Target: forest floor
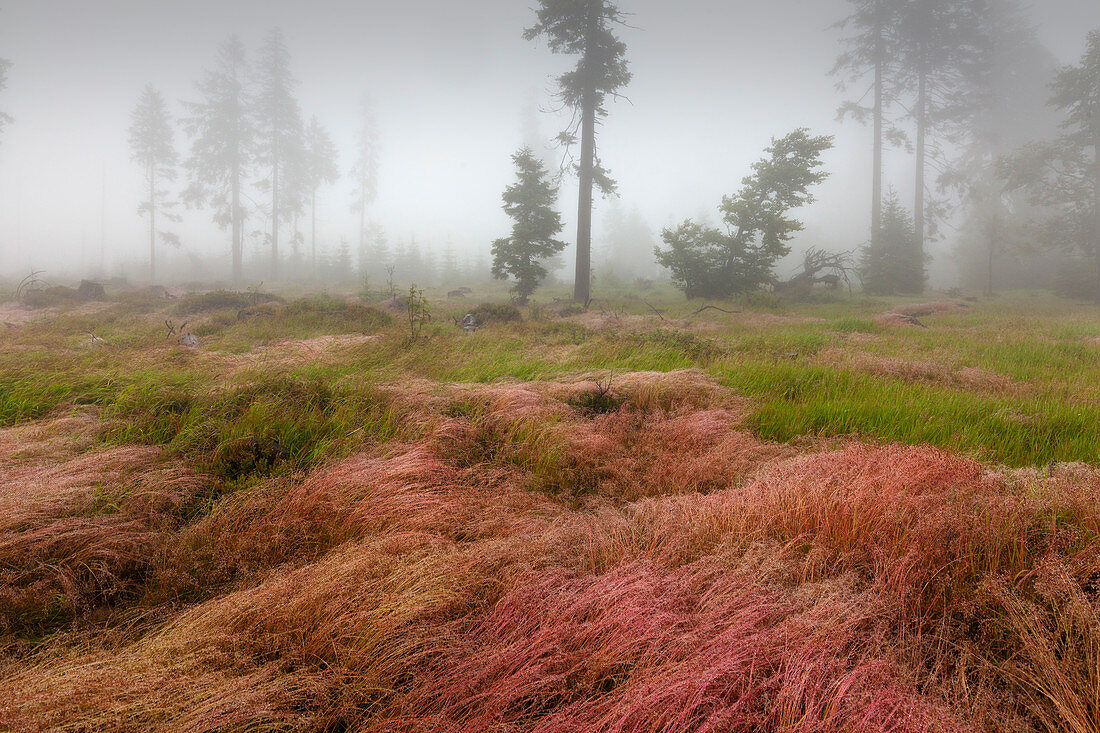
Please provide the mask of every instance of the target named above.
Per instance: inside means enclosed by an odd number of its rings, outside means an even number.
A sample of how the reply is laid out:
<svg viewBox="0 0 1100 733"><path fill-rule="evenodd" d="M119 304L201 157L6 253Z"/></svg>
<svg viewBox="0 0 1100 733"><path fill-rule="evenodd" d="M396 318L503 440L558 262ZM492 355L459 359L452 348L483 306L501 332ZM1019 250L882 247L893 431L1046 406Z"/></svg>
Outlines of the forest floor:
<svg viewBox="0 0 1100 733"><path fill-rule="evenodd" d="M478 302L429 298L435 320L414 337L405 310L330 296L297 298L215 292L167 300L150 293L35 309L0 303L0 729L18 731L609 731L1099 731L1100 714L1100 310L1026 294L976 301L842 298L808 305L687 303L660 293L595 302L586 313L560 304L482 311L485 326L467 335L452 321ZM198 349L180 344L181 332L198 337Z"/></svg>

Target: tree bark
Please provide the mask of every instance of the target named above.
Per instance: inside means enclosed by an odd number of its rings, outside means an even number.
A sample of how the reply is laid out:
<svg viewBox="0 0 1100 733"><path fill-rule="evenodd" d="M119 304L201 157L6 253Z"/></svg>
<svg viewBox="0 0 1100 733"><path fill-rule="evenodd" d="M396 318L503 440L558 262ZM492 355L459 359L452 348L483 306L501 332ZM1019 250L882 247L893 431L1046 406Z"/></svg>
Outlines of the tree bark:
<svg viewBox="0 0 1100 733"><path fill-rule="evenodd" d="M988 237L987 268L987 274L986 295L991 297L994 293L994 270L995 250L997 243L997 239L999 232L999 219L997 209L995 208L991 215L991 220ZM994 203L994 208L998 205Z"/></svg>
<svg viewBox="0 0 1100 733"><path fill-rule="evenodd" d="M277 136L273 143L272 190L272 210L271 214L272 250L272 280L277 282L279 269L279 166L279 155Z"/></svg>
<svg viewBox="0 0 1100 733"><path fill-rule="evenodd" d="M365 231L366 190L366 185L361 186L362 203L359 209L359 256L360 260L359 265L361 271L365 271L365 264L363 261L365 253L365 244L366 240Z"/></svg>
<svg viewBox="0 0 1100 733"><path fill-rule="evenodd" d="M155 168L151 163L148 173L150 213L150 281L155 283L156 277L155 233L156 232L155 217L156 210Z"/></svg>
<svg viewBox="0 0 1100 733"><path fill-rule="evenodd" d="M918 90L916 106L916 171L914 212L915 240L914 244L920 278L918 282L912 283L917 292L924 292L924 265L926 232L925 219L925 185L927 118L927 73L922 67L918 72Z"/></svg>
<svg viewBox="0 0 1100 733"><path fill-rule="evenodd" d="M581 158L579 170L579 189L577 249L574 296L575 302L586 303L590 300L591 266L591 238L592 222L595 116L595 93L586 92L583 112Z"/></svg>
<svg viewBox="0 0 1100 733"><path fill-rule="evenodd" d="M882 0L876 0L876 39L873 123L874 121L872 216L871 244L873 249L877 249L881 236L883 173L883 83L885 56L883 37Z"/></svg>
<svg viewBox="0 0 1100 733"><path fill-rule="evenodd" d="M1094 153L1093 176L1093 228L1092 237L1097 270L1096 275L1096 299L1100 303L1100 119L1094 118Z"/></svg>
<svg viewBox="0 0 1100 733"><path fill-rule="evenodd" d="M234 285L239 285L242 280L243 258L243 231L240 198L241 180L239 163L235 161L233 166L231 183L232 193L231 210L232 228L232 277Z"/></svg>
<svg viewBox="0 0 1100 733"><path fill-rule="evenodd" d="M595 128L597 97L593 72L596 67L594 36L598 29L599 17L596 12L596 3L589 2L583 63L585 88L582 101L581 156L579 167L578 223L574 302L588 304L591 298L591 242L595 147Z"/></svg>

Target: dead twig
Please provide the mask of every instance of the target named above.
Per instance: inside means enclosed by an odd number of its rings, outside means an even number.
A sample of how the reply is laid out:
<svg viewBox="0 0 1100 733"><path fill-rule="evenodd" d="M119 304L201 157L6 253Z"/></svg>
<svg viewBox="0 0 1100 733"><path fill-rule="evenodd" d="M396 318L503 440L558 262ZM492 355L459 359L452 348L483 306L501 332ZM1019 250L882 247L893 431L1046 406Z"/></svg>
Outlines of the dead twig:
<svg viewBox="0 0 1100 733"><path fill-rule="evenodd" d="M643 298L642 302L659 317L662 321L666 320L663 315L662 311L659 310L645 300Z"/></svg>
<svg viewBox="0 0 1100 733"><path fill-rule="evenodd" d="M733 311L724 309L717 306L712 305L708 305L699 309L692 313L692 317L696 316L706 311L711 309L719 311L728 314L738 314L743 312L739 310Z"/></svg>

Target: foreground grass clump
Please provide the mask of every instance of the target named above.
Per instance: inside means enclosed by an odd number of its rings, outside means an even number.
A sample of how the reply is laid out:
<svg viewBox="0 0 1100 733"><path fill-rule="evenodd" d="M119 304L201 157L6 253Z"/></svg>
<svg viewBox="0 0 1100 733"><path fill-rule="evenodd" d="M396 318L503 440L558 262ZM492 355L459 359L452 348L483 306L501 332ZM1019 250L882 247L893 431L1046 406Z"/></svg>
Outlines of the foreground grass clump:
<svg viewBox="0 0 1100 733"><path fill-rule="evenodd" d="M182 455L192 456L204 469L234 481L257 473L266 474L282 467L299 470L345 454L366 442L391 439L399 429L384 396L368 385L333 385L319 377L270 374L227 388L158 389L143 385L122 392L113 406L114 425L105 433L108 441L116 444L139 443L166 444Z"/></svg>
<svg viewBox="0 0 1100 733"><path fill-rule="evenodd" d="M495 324L470 334L435 323L414 343L386 312L328 296L237 307L217 297L192 317L203 348L190 350L164 339L162 322L179 303L50 312L0 334L0 730L592 731L774 731L1092 731L1100 729L1100 411L1100 321L1092 312L1026 302L995 309L860 300L726 314L688 304L634 303ZM880 313L917 312L928 329L881 325Z"/></svg>
<svg viewBox="0 0 1100 733"><path fill-rule="evenodd" d="M0 719L14 729L63 727L209 729L235 725L323 730L766 730L969 730L1086 730L1096 720L1087 697L1098 682L1094 655L1100 631L1091 603L1100 549L1100 474L1081 468L999 474L933 449L862 445L786 456L738 429L736 412L717 408L722 390L696 391L688 373L671 379L623 376L624 408L592 419L562 403L584 383L458 389L448 396L410 390L393 399L435 425L425 441L395 444L324 467L301 479L280 479L222 498L196 521L166 529L144 550L152 556L141 591L109 597L117 615L184 599L183 607L128 639L123 627L108 646L86 632L46 642L30 666L15 665L4 683ZM535 455L555 442L507 428L557 415L563 458L596 478L581 503L530 490L538 465L501 459L527 443ZM458 460L464 434L491 422L513 445L480 460ZM692 488L690 480L706 473L710 482Z"/></svg>

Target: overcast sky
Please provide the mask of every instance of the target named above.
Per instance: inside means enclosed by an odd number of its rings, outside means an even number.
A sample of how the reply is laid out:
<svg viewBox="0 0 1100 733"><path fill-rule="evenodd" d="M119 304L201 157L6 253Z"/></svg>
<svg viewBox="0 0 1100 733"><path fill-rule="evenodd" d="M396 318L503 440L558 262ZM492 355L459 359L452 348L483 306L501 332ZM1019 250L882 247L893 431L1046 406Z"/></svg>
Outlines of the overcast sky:
<svg viewBox="0 0 1100 733"><path fill-rule="evenodd" d="M508 232L508 221L500 210L500 192L513 178L509 155L523 142L524 118L533 106L551 106L551 77L571 61L550 55L544 44L522 40L522 29L533 21L533 0L426 0L397 3L366 0L0 0L0 56L14 62L0 108L16 118L0 139L0 269L95 267L99 260L102 181L106 173L105 227L109 264L121 259L141 260L145 245L143 220L136 214L142 172L128 160L127 131L131 111L146 82L160 88L178 113L178 100L193 98L192 85L226 36L237 32L254 51L270 26L282 26L290 46L304 115L317 115L332 131L344 155L342 169L350 167L359 100L365 92L373 98L381 132L380 195L372 216L391 236L487 253L491 240ZM836 124L836 109L842 98L827 73L838 53L837 34L828 27L847 12L845 0L622 0L633 27L622 31L635 79L626 92L630 102L614 103L601 140L603 158L621 184L622 204L639 209L653 229L714 209L722 194L732 192L771 138L802 126L837 136L837 147L825 157L832 177L819 191L819 202L803 214L809 226L802 239L834 249L852 249L866 237L870 163L868 130L853 123ZM1040 0L1032 10L1042 40L1063 64L1079 59L1088 29L1100 27L1100 3L1095 0ZM347 181L322 191L321 234L327 243L356 234ZM227 251L227 238L196 211L183 224L184 249L202 253ZM887 174L902 192L912 176L911 161L896 155ZM543 136L551 138L563 124L560 116L538 114ZM571 221L574 191L566 185L561 205Z"/></svg>

